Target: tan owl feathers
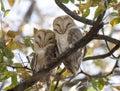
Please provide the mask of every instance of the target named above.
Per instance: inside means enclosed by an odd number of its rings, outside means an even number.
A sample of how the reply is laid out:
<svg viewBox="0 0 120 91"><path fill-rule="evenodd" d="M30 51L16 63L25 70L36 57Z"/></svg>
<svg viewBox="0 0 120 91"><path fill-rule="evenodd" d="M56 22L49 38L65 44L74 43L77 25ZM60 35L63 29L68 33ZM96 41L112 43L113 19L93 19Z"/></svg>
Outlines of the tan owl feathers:
<svg viewBox="0 0 120 91"><path fill-rule="evenodd" d="M75 43L82 38L82 34L79 28L76 27L76 25L72 19L72 18L66 15L65 16L61 16L56 18L53 23L53 29L55 33L56 37L58 50L60 54L64 52L64 51L70 47ZM65 66L69 71L75 75L76 73L77 75L77 70L79 69L81 61L82 56L81 49L79 49L79 50L70 56L66 58L64 62L63 62Z"/></svg>
<svg viewBox="0 0 120 91"><path fill-rule="evenodd" d="M56 45L55 34L50 30L41 29L41 30L35 32L34 37L34 51L35 53L33 65L32 69L36 72L37 72L43 68L45 68L47 65L48 64L50 63L50 58L55 58L56 56L55 52L56 54L56 47L55 49Z"/></svg>

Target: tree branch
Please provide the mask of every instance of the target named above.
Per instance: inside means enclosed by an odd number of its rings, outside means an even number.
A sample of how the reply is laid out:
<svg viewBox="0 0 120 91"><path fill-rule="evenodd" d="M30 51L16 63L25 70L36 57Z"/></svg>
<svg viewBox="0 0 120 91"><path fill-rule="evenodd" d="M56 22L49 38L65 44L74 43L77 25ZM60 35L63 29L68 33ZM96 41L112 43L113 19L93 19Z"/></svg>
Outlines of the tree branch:
<svg viewBox="0 0 120 91"><path fill-rule="evenodd" d="M59 64L65 60L62 60L69 56L80 48L82 48L93 39L94 36L98 33L99 29L103 27L103 22L101 25L100 21L101 22L103 17L100 17L104 15L101 15L97 20L94 25L91 29L86 35L87 36L85 36L80 40L76 43L75 44L73 48L70 48L64 52L60 55L59 56L58 58L54 60L56 62L52 62L49 66L48 64L48 68L40 70L38 73L32 76L24 82L19 84L13 88L7 91L23 91L27 88L31 86L37 82L37 81L41 81L44 76L48 76L47 75L49 72L50 71L59 65L61 65Z"/></svg>
<svg viewBox="0 0 120 91"><path fill-rule="evenodd" d="M60 62L63 62L65 58L69 56L75 52L80 48L82 48L92 40L94 36L96 36L99 31L103 26L102 20L106 11L105 10L102 14L101 13L95 22L94 22L93 26L87 34L81 39L77 42L75 43L73 47L68 49L60 55L56 58L58 59L53 60L55 61L53 62L47 66L47 68L41 70L36 74L32 76L25 81L19 84L13 88L9 90L6 91L23 91L27 88L31 86L37 82L38 81L42 81L42 80L45 75L46 77L49 72L50 71L56 67L62 63Z"/></svg>
<svg viewBox="0 0 120 91"><path fill-rule="evenodd" d="M101 35L99 34L95 36L94 35L93 39L97 39L104 40L108 41L117 45L120 45L120 40L115 39L105 35Z"/></svg>
<svg viewBox="0 0 120 91"><path fill-rule="evenodd" d="M10 65L6 65L14 69L15 68L23 69L32 70L26 66L22 67Z"/></svg>
<svg viewBox="0 0 120 91"><path fill-rule="evenodd" d="M106 58L107 57L112 55L120 46L120 45L116 45L114 48L107 53L102 55L93 56L84 58L83 61L91 60L96 59Z"/></svg>
<svg viewBox="0 0 120 91"><path fill-rule="evenodd" d="M61 4L63 3L58 0L55 0L55 3L66 13L76 20L89 25L93 25L95 21L91 20L81 17L75 13L74 13L70 10L63 4Z"/></svg>
<svg viewBox="0 0 120 91"><path fill-rule="evenodd" d="M111 53L114 53L120 46L120 41L118 40L105 35L98 35L100 34L96 35L97 36L93 37L93 39L97 39L109 41L110 42L116 44L116 45L112 50L105 54L101 55L100 55L89 57L84 58L83 61L85 61L95 59L105 58L111 55L113 54Z"/></svg>
<svg viewBox="0 0 120 91"><path fill-rule="evenodd" d="M91 75L87 73L82 70L81 73L82 73L89 77L97 78L106 77L112 74L115 68L117 67L118 63L119 60L117 59L114 66L110 72L104 75L104 74Z"/></svg>

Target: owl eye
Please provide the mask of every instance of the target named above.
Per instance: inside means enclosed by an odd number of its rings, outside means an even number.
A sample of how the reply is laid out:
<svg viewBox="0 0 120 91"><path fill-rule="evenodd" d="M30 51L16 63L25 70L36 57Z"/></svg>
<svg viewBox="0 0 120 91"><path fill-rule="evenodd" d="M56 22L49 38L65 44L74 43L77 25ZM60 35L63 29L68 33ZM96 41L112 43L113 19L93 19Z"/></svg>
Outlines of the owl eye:
<svg viewBox="0 0 120 91"><path fill-rule="evenodd" d="M52 40L54 38L51 37L47 40Z"/></svg>
<svg viewBox="0 0 120 91"><path fill-rule="evenodd" d="M58 31L58 29L54 29L54 31L55 31L59 33L60 33L61 27L60 24L56 23L55 25L60 28Z"/></svg>
<svg viewBox="0 0 120 91"><path fill-rule="evenodd" d="M40 47L40 46L39 42L35 41L36 44Z"/></svg>
<svg viewBox="0 0 120 91"><path fill-rule="evenodd" d="M41 40L40 34L39 36L38 34L38 38Z"/></svg>
<svg viewBox="0 0 120 91"><path fill-rule="evenodd" d="M71 23L68 23L66 26L65 30L66 30L70 27Z"/></svg>
<svg viewBox="0 0 120 91"><path fill-rule="evenodd" d="M59 27L61 26L59 24L55 24Z"/></svg>
<svg viewBox="0 0 120 91"><path fill-rule="evenodd" d="M71 24L72 23L68 23L66 26L67 29Z"/></svg>

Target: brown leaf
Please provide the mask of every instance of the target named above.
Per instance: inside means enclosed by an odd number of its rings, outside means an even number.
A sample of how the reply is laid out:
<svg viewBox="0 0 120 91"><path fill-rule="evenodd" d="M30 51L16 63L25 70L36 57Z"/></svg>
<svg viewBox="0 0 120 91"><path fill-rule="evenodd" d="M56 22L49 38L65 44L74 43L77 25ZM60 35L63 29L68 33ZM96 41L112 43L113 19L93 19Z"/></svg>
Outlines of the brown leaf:
<svg viewBox="0 0 120 91"><path fill-rule="evenodd" d="M8 0L10 6L13 6L15 2L15 0Z"/></svg>
<svg viewBox="0 0 120 91"><path fill-rule="evenodd" d="M14 38L16 36L16 32L14 31L9 30L7 33L7 36L11 38Z"/></svg>

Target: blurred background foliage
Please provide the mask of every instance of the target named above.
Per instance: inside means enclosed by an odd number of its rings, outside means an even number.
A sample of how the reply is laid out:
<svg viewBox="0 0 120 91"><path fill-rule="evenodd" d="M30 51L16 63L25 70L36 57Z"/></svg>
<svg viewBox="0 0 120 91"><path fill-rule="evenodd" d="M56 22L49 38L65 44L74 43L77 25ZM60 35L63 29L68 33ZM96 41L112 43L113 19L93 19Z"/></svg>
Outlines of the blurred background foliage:
<svg viewBox="0 0 120 91"><path fill-rule="evenodd" d="M51 7L48 11L47 9L49 8L44 9L41 7L39 7L39 3L41 5L43 4L47 6L51 0L45 0L44 4L42 2L44 1L40 0L0 0L1 11L0 12L0 23L1 21L0 30L0 84L0 90L7 90L14 87L15 86L26 79L28 79L32 74L32 72L30 66L30 62L32 58L34 53L33 38L33 28L51 28L53 19L57 16L64 14L66 14L61 10L60 10L54 2L50 3ZM73 80L78 81L80 82L74 85L76 86L69 84L63 87L64 91L68 91L69 88L72 91L76 91L78 90L72 90L75 88L80 89L77 91L116 91L120 91L120 78L120 60L119 62L118 56L120 56L120 50L119 48L112 56L102 59L91 60L85 61L82 63L81 68L84 72L79 73L81 74ZM120 6L120 0L111 0L110 4L106 3L106 5L103 4L108 1L106 0L60 0L61 2L70 8L73 12L74 13L78 14L78 15L88 19L94 20L104 11L106 7L104 6L107 6L107 11L104 17L103 21L105 26L103 30L101 30L105 32L100 32L100 34L104 34L114 38L120 40ZM85 57L102 54L107 52L114 47L114 44L110 43L104 43L107 41L94 40L87 45L87 53ZM69 72L65 71L59 77L59 82L57 76L55 77L54 78L52 82L51 91L55 91L55 87L57 89L56 91L60 91L62 87L62 83L67 81L67 77L71 74ZM90 30L91 26L76 21L77 25L84 30L82 32L84 36L89 30ZM38 83L40 84L36 87L35 85L27 89L26 91L33 91L33 89L36 89L40 88L44 91L44 87L43 83ZM64 66L60 66L58 70L56 71L59 73L63 70ZM107 73L111 73L110 75L106 75L102 77L99 77L99 74L109 74ZM113 69L115 65L117 67L115 68L117 72L113 72ZM13 14L17 12L17 16ZM98 76L90 76L93 75L97 75L98 73ZM81 82L81 81L85 79L85 81ZM56 85L58 81L59 85ZM108 48L106 44L108 44ZM75 8L71 7L74 6ZM51 6L53 5L54 7ZM115 63L118 62L117 64Z"/></svg>

